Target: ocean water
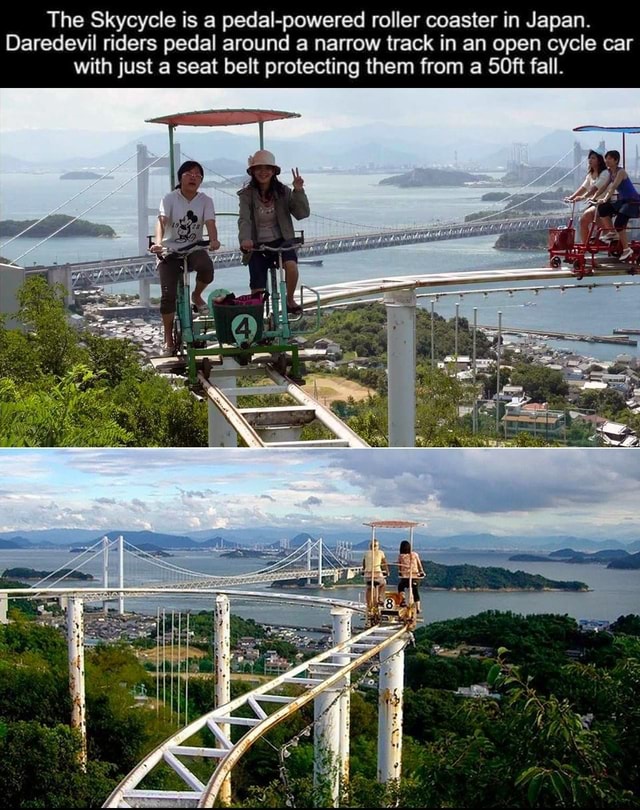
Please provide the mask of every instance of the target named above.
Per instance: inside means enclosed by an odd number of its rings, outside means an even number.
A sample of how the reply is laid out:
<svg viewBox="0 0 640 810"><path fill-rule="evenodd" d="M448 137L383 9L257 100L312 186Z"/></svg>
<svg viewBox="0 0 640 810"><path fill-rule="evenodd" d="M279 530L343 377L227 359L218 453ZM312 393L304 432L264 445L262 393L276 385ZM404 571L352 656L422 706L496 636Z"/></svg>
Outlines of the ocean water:
<svg viewBox="0 0 640 810"><path fill-rule="evenodd" d="M420 552L425 566L432 562L450 565L469 564L479 566L494 566L541 575L554 580L579 580L588 584L590 591L582 593L558 591L539 592L459 592L422 590L422 604L426 622L469 616L487 610L511 611L522 614L554 613L579 618L613 620L630 613L640 614L640 571L612 570L597 564L573 564L558 562L513 562L505 552L424 551ZM231 595L231 612L263 623L315 627L331 624L331 607L288 602L265 585L247 585L244 590L264 593L264 599L250 599ZM264 560L227 558L214 552L192 551L176 552L161 561L184 569L220 576L247 573L267 566ZM158 609L196 612L215 608L212 595L183 595L167 594L160 597L138 597L125 599L126 610L154 615ZM75 566L69 562L78 555L66 551L33 550L0 550L0 572L18 565L48 571ZM129 555L125 555L125 586L152 585L169 581L159 568L152 568ZM358 602L363 602L362 588L346 584L333 588L292 589L289 593L297 595L324 596ZM96 576L96 582L87 583L66 581L56 587L99 587L102 580L102 556L98 554L81 569ZM117 585L116 555L111 553L109 586Z"/></svg>
<svg viewBox="0 0 640 810"><path fill-rule="evenodd" d="M1 174L0 199L3 220L41 218L61 205L60 212L111 225L119 236L115 239L59 238L43 241L24 237L0 246L0 254L28 266L138 255L136 185L131 174L117 172L112 180L104 180L82 193L92 181L61 181L58 174ZM589 292L587 283L567 282L565 291L550 288L534 293L529 282L514 284L483 284L481 289L499 291L473 294L461 287L461 295L441 297L435 304L435 312L449 319L457 313L472 322L476 309L478 325L497 326L500 312L503 328L516 327L605 335L617 328L640 327L640 277L598 277L598 287ZM305 184L311 203L312 217L300 223L307 238L368 232L378 228L460 221L469 213L500 208L502 204L482 202L481 196L492 188L483 187L402 189L378 184L385 175L312 174L305 175ZM419 274L514 268L547 267L547 251L499 251L494 248L496 237L490 236L402 246L326 256L321 267L301 265L301 282L311 287L345 281ZM215 199L221 243L229 248L237 244L236 222L237 204L234 185L206 191ZM640 356L640 348L570 341L546 341L550 345L602 360L612 360L621 353ZM216 270L215 285L240 293L247 291L247 270L242 267ZM149 205L152 209L167 190L167 177L151 176ZM137 292L137 283L115 285L114 291ZM430 309L431 298L421 298L421 305ZM152 284L152 296L160 293ZM149 234L154 221L150 216Z"/></svg>

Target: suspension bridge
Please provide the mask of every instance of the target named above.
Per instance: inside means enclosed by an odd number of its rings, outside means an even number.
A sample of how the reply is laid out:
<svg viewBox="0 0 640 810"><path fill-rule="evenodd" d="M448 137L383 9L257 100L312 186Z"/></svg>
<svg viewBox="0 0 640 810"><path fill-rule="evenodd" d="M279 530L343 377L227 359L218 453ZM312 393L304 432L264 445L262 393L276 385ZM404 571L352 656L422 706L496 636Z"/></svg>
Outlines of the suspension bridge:
<svg viewBox="0 0 640 810"><path fill-rule="evenodd" d="M291 550L239 548L226 552L246 561L269 562L266 566L235 575L209 574L174 565L168 558L140 548L128 542L121 534L116 540L105 536L32 586L35 591L58 586L78 574L100 580L103 591L113 587L130 589L135 585L143 589L150 587L161 590L197 591L204 589L227 589L257 584L292 583L299 582L317 587L353 578L360 571L360 565L351 561L352 552L347 544L339 544L334 551L320 539L307 541L299 547ZM208 557L209 566L221 569L221 550Z"/></svg>
<svg viewBox="0 0 640 810"><path fill-rule="evenodd" d="M303 258L413 244L535 230L544 230L566 224L566 216L552 215L523 217L512 219L442 225L409 226L401 229L383 230L365 234L357 233L347 235L312 238L298 249L299 256ZM138 281L157 282L158 278L155 258L149 255L88 262L34 266L25 268L26 276L45 275L50 282L62 283L69 293L90 286L99 286ZM214 268L227 268L242 265L242 253L238 250L220 250L213 256Z"/></svg>

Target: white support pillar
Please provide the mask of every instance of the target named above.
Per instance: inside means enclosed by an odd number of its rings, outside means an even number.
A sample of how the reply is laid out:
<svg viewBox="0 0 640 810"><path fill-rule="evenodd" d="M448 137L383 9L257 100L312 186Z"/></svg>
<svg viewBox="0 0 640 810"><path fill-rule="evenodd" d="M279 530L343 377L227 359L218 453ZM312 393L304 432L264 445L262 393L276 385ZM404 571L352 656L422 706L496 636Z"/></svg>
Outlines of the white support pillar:
<svg viewBox="0 0 640 810"><path fill-rule="evenodd" d="M323 584L323 577L322 579L323 571L323 542L321 537L318 541L318 581L317 583L320 588Z"/></svg>
<svg viewBox="0 0 640 810"><path fill-rule="evenodd" d="M142 256L146 254L148 249L149 215L148 199L149 189L149 173L148 168L150 160L147 148L144 144L137 144L137 207L138 229L138 245L139 255Z"/></svg>
<svg viewBox="0 0 640 810"><path fill-rule="evenodd" d="M212 401L208 398L208 447L237 447L238 441L237 434L235 430L224 417L220 411ZM236 388L236 376L235 371L240 367L233 357L222 357L222 368L229 371L229 376L217 376L210 381L224 393L225 388ZM228 398L235 406L237 402L237 396L229 394Z"/></svg>
<svg viewBox="0 0 640 810"><path fill-rule="evenodd" d="M339 778L341 787L348 785L350 776L350 692L351 675L347 674L342 685L342 689L339 699L339 755L340 771ZM331 612L333 627L333 644L336 645L348 640L351 636L352 611L344 608L333 608ZM348 655L336 654L335 663L346 665L350 660Z"/></svg>
<svg viewBox="0 0 640 810"><path fill-rule="evenodd" d="M84 630L83 601L81 597L69 597L67 609L67 630L69 673L69 689L72 703L71 716L71 727L78 730L81 738L81 750L78 758L84 770L87 760L85 681L84 644Z"/></svg>
<svg viewBox="0 0 640 810"><path fill-rule="evenodd" d="M378 736L378 781L389 786L401 778L403 693L404 649L406 641L400 638L380 652Z"/></svg>
<svg viewBox="0 0 640 810"><path fill-rule="evenodd" d="M385 293L384 298L387 315L388 398L389 447L415 447L416 369L416 296L415 289L394 291Z"/></svg>
<svg viewBox="0 0 640 810"><path fill-rule="evenodd" d="M230 605L228 597L224 595L217 595L215 602L214 652L215 664L215 708L222 706L230 701L231 665L230 636ZM225 779L218 797L223 806L231 804L231 780L230 775ZM228 737L230 733L230 724L220 724L221 731Z"/></svg>
<svg viewBox="0 0 640 810"><path fill-rule="evenodd" d="M50 286L60 284L64 289L64 303L67 308L73 303L72 280L72 273L70 264L66 264L49 269L47 273L47 280Z"/></svg>
<svg viewBox="0 0 640 810"><path fill-rule="evenodd" d="M118 538L118 554L119 576L119 587L120 591L119 596L119 615L124 615L125 611L124 604L124 595L123 591L124 587L124 538L121 534Z"/></svg>
<svg viewBox="0 0 640 810"><path fill-rule="evenodd" d="M103 570L103 581L102 585L105 590L108 588L109 574L109 551L110 541L107 535L102 538L102 548ZM106 598L103 602L103 611L106 615L108 612L108 601Z"/></svg>
<svg viewBox="0 0 640 810"><path fill-rule="evenodd" d="M320 806L326 806L325 801L329 802L330 807L339 807L340 780L341 772L340 752L341 742L340 737L341 725L340 688L335 685L330 688L324 689L314 700L314 788L318 790L322 789ZM310 674L314 677L326 677L326 671L319 665L310 669Z"/></svg>
<svg viewBox="0 0 640 810"><path fill-rule="evenodd" d="M308 571L311 571L312 563L312 542L309 538L306 542L306 566ZM310 585L312 580L308 576L307 580L307 584Z"/></svg>
<svg viewBox="0 0 640 810"><path fill-rule="evenodd" d="M139 301L141 306L150 307L150 279L146 278L139 280Z"/></svg>
<svg viewBox="0 0 640 810"><path fill-rule="evenodd" d="M0 624L8 624L8 592L3 590L0 594Z"/></svg>

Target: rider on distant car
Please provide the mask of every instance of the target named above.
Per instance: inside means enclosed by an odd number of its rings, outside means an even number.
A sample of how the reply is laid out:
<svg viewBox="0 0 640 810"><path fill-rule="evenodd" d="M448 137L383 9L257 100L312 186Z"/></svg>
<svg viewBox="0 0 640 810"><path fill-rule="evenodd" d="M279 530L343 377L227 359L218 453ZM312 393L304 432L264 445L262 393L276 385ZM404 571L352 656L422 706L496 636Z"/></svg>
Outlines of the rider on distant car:
<svg viewBox="0 0 640 810"><path fill-rule="evenodd" d="M619 167L620 153L616 150L611 150L605 153L605 162L609 170L610 182L605 188L604 195L599 199L598 214L602 219L603 229L610 231L601 235L602 240L612 242L619 238L622 249L620 260L625 261L632 257L634 251L628 245L627 226L629 219L640 216L640 194L635 187L624 168ZM612 195L617 192L617 199L611 202ZM615 215L615 224L611 221Z"/></svg>

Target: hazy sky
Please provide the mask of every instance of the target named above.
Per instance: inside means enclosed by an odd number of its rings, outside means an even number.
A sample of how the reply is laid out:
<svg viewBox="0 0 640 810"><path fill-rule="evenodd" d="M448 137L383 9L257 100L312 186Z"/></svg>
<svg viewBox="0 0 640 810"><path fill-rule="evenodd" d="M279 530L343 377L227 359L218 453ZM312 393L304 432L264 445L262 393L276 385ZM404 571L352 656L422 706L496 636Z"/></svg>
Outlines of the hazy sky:
<svg viewBox="0 0 640 810"><path fill-rule="evenodd" d="M295 136L321 130L362 125L390 124L446 129L452 127L481 139L503 139L506 131L512 140L533 127L569 131L576 126L591 124L606 126L637 125L640 91L612 87L605 90L585 88L502 89L464 88L435 89L419 88L368 89L358 88L291 88L175 89L104 89L22 88L0 89L0 131L27 129L69 129L137 131L143 129L157 129L157 125L143 123L147 119L171 113L220 108L263 108L284 110L301 113L301 119L267 124L270 134L279 137Z"/></svg>
<svg viewBox="0 0 640 810"><path fill-rule="evenodd" d="M597 539L617 539L628 542L639 538L640 453L610 450L474 449L287 451L268 453L263 450L43 449L21 450L0 450L0 464L5 472L0 489L0 532L60 528L152 530L178 533L221 528L282 527L284 537L304 530L320 534L341 529L360 530L365 521L395 518L423 522L426 532L436 535L489 532L499 535L519 534L526 535L572 534Z"/></svg>

